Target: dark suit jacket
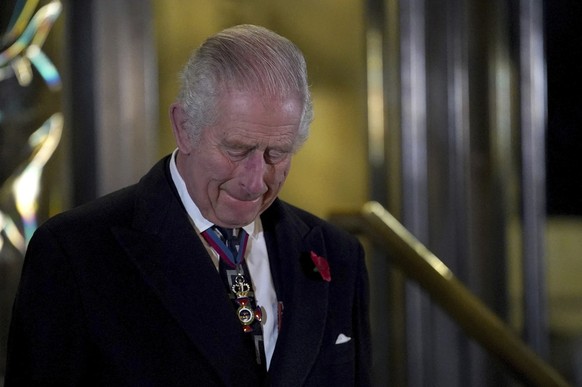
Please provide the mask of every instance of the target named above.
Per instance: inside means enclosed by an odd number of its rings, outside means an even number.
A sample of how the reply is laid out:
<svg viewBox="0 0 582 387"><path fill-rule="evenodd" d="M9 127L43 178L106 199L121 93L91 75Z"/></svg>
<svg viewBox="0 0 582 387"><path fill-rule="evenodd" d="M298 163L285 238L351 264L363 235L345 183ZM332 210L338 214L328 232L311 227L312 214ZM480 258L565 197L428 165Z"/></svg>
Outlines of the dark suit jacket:
<svg viewBox="0 0 582 387"><path fill-rule="evenodd" d="M137 184L51 219L38 229L29 246L14 310L9 339L6 387L42 385L163 386L256 386L261 384L243 344L243 333L216 270L199 238L195 234L172 184L166 157ZM271 268L277 295L284 306L281 328L266 384L274 386L364 386L369 384L370 354L367 277L362 248L356 239L303 211L277 200L262 216ZM315 272L309 255L312 251L328 260L332 279L327 283ZM353 339L343 344L334 344L340 332Z"/></svg>

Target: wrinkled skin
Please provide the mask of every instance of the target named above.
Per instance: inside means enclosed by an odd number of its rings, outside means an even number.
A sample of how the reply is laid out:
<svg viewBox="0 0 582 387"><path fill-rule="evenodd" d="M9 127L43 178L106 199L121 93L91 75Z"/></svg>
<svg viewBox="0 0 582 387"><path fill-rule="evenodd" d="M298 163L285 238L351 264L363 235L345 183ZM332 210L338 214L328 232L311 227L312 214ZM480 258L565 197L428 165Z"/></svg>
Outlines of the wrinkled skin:
<svg viewBox="0 0 582 387"><path fill-rule="evenodd" d="M229 92L224 94L219 103L219 117L213 125L203 129L198 141L192 141L185 126L185 115L180 104L173 104L170 110L173 130L178 146L177 166L191 197L205 218L214 223L224 227L240 227L250 223L262 213L274 201L281 189L289 172L302 112L302 103L293 97L281 100L267 98L247 92Z"/></svg>

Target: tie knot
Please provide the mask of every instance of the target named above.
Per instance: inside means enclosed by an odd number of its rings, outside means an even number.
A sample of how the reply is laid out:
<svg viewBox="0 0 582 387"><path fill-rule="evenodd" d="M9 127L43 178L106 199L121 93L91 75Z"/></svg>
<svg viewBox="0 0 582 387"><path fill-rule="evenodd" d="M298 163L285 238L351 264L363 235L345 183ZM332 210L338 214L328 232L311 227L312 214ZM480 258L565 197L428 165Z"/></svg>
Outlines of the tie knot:
<svg viewBox="0 0 582 387"><path fill-rule="evenodd" d="M244 254L248 239L248 235L243 228L236 229L232 229L216 226L216 225L201 233L203 237L220 256L228 261L231 266L233 266L242 262L244 258Z"/></svg>
<svg viewBox="0 0 582 387"><path fill-rule="evenodd" d="M235 235L235 230L232 228L227 228L215 225L213 229L217 230L222 239L226 242L231 245L233 245L237 244L237 238Z"/></svg>

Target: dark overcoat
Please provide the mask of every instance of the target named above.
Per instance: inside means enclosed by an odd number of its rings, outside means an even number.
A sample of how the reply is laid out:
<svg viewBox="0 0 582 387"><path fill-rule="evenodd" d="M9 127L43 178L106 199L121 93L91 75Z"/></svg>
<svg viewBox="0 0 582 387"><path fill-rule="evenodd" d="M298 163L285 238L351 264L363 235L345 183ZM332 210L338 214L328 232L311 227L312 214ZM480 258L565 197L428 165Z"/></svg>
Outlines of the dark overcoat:
<svg viewBox="0 0 582 387"><path fill-rule="evenodd" d="M30 243L25 260L21 282L15 302L9 338L5 387L22 386L257 386L262 384L243 343L243 333L216 269L192 226L173 185L169 171L169 157L165 157L135 185L111 194L89 204L53 217L38 229ZM356 239L318 218L277 199L261 216L277 298L283 306L279 335L265 386L368 386L371 359L368 311L368 285L363 250ZM324 281L310 258L311 251L327 259L332 281ZM340 333L351 339L336 345Z"/></svg>

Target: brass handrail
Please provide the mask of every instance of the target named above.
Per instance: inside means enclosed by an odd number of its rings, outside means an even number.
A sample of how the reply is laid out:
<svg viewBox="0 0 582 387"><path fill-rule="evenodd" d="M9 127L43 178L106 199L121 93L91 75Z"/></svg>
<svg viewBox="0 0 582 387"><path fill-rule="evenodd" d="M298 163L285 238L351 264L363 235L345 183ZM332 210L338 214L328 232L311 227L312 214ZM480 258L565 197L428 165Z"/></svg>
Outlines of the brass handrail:
<svg viewBox="0 0 582 387"><path fill-rule="evenodd" d="M427 291L431 298L443 308L464 330L487 350L499 359L525 381L532 385L548 387L553 386L571 386L556 370L545 362L532 350L495 314L491 311L459 281L444 263L420 242L395 218L377 202L366 203L361 211L362 225L366 235L372 238L374 242L382 246L390 253L391 260L410 278L414 280Z"/></svg>

